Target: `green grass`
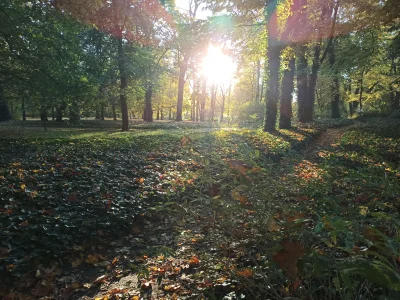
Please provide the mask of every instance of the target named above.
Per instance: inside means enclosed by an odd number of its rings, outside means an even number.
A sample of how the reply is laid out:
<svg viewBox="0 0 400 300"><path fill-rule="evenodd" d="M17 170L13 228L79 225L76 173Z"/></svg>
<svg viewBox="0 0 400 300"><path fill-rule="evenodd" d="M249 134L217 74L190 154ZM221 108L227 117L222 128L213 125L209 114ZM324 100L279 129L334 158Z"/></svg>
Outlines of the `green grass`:
<svg viewBox="0 0 400 300"><path fill-rule="evenodd" d="M221 298L233 290L220 287L221 278L234 282L236 294L243 293L250 298L289 297L323 299L375 299L383 295L397 299L400 280L398 259L399 255L400 163L399 128L385 122L372 124L361 124L347 128L337 146L321 149L320 156L308 161L303 160L302 150L312 143L327 127L336 127L338 123L279 131L271 135L256 129L168 128L137 129L127 132L73 128L29 128L17 139L15 133L1 140L0 149L6 160L6 165L0 166L0 248L13 250L2 256L0 278L13 286L21 276L47 265L66 266L79 257L84 258L93 253L92 247L106 248L110 261L117 255L121 261L120 268L129 273L138 253L154 253L157 257L160 244L153 242L155 228L165 228L162 234L170 235L184 244L190 258L195 252L201 259L199 267L203 271L184 290L204 289L204 279L213 282L204 290L208 297ZM138 237L140 243L132 253L122 258L110 244L125 236L131 236L130 230L144 216L148 217L147 234ZM173 259L184 259L175 244L168 251ZM148 267L163 268L156 258ZM97 268L101 275L108 271ZM91 263L84 263L81 267L90 267ZM168 224L156 225L169 219ZM192 241L199 239L203 242L197 244ZM142 263L134 263L137 270ZM25 286L25 291L33 286Z"/></svg>

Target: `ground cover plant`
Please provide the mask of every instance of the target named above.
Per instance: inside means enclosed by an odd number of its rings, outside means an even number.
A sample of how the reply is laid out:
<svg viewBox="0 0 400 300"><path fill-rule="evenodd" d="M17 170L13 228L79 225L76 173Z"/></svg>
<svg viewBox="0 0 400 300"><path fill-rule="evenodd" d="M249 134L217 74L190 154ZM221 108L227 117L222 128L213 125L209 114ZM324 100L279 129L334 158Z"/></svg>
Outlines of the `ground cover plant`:
<svg viewBox="0 0 400 300"><path fill-rule="evenodd" d="M398 250L399 176L399 132L393 124L382 121L328 129L331 125L284 130L271 134L253 129L204 130L196 129L97 134L93 133L55 139L3 139L0 147L3 158L0 177L1 203L0 219L2 296L8 299L64 298L137 299L144 298L215 299L243 297L251 299L292 297L302 299L339 299L359 297L366 299L397 299L399 287Z"/></svg>

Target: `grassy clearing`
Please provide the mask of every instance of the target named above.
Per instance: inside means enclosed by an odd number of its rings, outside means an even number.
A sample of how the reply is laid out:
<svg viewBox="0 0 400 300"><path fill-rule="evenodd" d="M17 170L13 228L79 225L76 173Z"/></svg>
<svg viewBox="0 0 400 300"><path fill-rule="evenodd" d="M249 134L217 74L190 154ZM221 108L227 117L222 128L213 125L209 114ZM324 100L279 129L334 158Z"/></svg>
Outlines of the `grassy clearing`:
<svg viewBox="0 0 400 300"><path fill-rule="evenodd" d="M100 132L87 136L80 132L48 139L3 140L0 147L8 162L0 168L1 209L0 214L1 279L11 288L0 289L3 294L28 295L32 297L67 294L72 298L84 294L94 296L99 286L105 288L95 297L139 296L221 299L227 295L244 295L250 299L288 297L330 299L355 298L372 299L384 295L397 299L398 271L399 153L399 131L388 133L387 123L349 127L337 145L316 151L313 159L304 162L301 152L324 130L319 127L280 131L272 135L256 130L241 129L231 130L160 130L127 132ZM106 284L135 273L137 283L129 287L118 286L118 290L106 290Z"/></svg>

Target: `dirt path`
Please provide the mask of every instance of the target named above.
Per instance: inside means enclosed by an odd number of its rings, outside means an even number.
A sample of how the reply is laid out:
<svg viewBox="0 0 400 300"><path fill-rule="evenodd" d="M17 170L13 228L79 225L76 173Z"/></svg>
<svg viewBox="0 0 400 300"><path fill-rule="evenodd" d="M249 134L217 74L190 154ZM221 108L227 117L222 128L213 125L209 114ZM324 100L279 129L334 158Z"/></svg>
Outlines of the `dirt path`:
<svg viewBox="0 0 400 300"><path fill-rule="evenodd" d="M308 160L314 160L322 156L325 151L336 147L338 142L339 142L346 131L355 125L351 125L347 126L335 128L329 128L318 137L303 153L303 157Z"/></svg>

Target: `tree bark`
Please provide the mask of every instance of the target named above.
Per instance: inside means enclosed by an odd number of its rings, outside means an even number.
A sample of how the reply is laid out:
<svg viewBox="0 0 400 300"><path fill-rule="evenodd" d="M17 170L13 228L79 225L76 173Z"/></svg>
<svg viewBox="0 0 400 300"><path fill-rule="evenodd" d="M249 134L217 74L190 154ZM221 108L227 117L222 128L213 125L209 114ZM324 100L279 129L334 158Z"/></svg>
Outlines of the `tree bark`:
<svg viewBox="0 0 400 300"><path fill-rule="evenodd" d="M0 88L0 122L4 121L8 121L12 119L12 116L9 109L7 101L4 99L1 87Z"/></svg>
<svg viewBox="0 0 400 300"><path fill-rule="evenodd" d="M291 128L292 108L292 95L294 88L294 82L295 62L295 58L290 58L288 65L288 69L285 70L283 74L282 85L282 91L280 103L280 108L279 129L287 129Z"/></svg>
<svg viewBox="0 0 400 300"><path fill-rule="evenodd" d="M275 131L275 127L277 118L277 107L279 95L279 78L280 56L281 48L278 44L278 38L277 19L276 10L277 4L274 0L267 8L267 31L268 37L267 44L268 42L267 56L269 67L269 73L267 90L266 95L267 104L266 105L266 119L264 127L264 131L269 132Z"/></svg>
<svg viewBox="0 0 400 300"><path fill-rule="evenodd" d="M56 122L62 122L63 116L63 111L65 108L65 106L64 105L60 105L56 107Z"/></svg>
<svg viewBox="0 0 400 300"><path fill-rule="evenodd" d="M220 118L220 122L223 122L224 113L225 105L226 92L222 90L224 89L221 87L222 102L221 109Z"/></svg>
<svg viewBox="0 0 400 300"><path fill-rule="evenodd" d="M188 65L189 57L187 54L184 57L182 62L180 66L179 78L178 85L178 91L177 108L176 121L182 121L183 98L184 92L185 81L185 77Z"/></svg>
<svg viewBox="0 0 400 300"><path fill-rule="evenodd" d="M308 99L308 89L307 78L308 80L307 71L307 61L305 55L306 47L302 44L297 50L296 57L297 55L297 66L296 70L297 84L297 88L298 114L299 122L304 122L302 123L310 122L314 119L312 117L313 113L313 108Z"/></svg>
<svg viewBox="0 0 400 300"><path fill-rule="evenodd" d="M311 69L311 74L309 75L308 82L308 88L307 93L308 91L308 100L313 109L315 103L316 89L317 80L318 76L318 72L320 67L320 59L321 47L320 40L315 46L314 51L314 55L312 64Z"/></svg>
<svg viewBox="0 0 400 300"><path fill-rule="evenodd" d="M203 122L205 121L205 108L207 96L207 82L205 76L202 81L202 90L201 95L200 112L200 121Z"/></svg>
<svg viewBox="0 0 400 300"><path fill-rule="evenodd" d="M43 105L40 110L40 118L42 122L47 122L48 120L47 110L45 106L44 108Z"/></svg>
<svg viewBox="0 0 400 300"><path fill-rule="evenodd" d="M334 43L332 43L330 48L329 51L329 62L333 75L333 81L331 87L331 117L334 118L340 118L340 100L339 85L339 81L337 71L335 64L335 50Z"/></svg>
<svg viewBox="0 0 400 300"><path fill-rule="evenodd" d="M80 120L80 116L78 104L75 100L70 107L69 110L69 121L73 123L78 123Z"/></svg>
<svg viewBox="0 0 400 300"><path fill-rule="evenodd" d="M147 87L145 95L145 104L144 117L144 121L149 122L153 122L153 118L152 101L152 86L151 84Z"/></svg>
<svg viewBox="0 0 400 300"><path fill-rule="evenodd" d="M210 117L211 121L214 121L215 108L216 102L216 97L217 91L216 84L214 84L212 85L211 96L211 106Z"/></svg>
<svg viewBox="0 0 400 300"><path fill-rule="evenodd" d="M21 107L22 111L22 120L25 121L26 121L26 117L25 102L25 96L23 96L22 99ZM53 114L53 122L54 120L54 112ZM54 108L51 109L54 111Z"/></svg>
<svg viewBox="0 0 400 300"><path fill-rule="evenodd" d="M118 57L120 77L120 101L122 120L122 131L128 131L129 129L129 125L128 110L127 103L126 92L128 85L128 80L125 67L125 61L123 48L123 44L122 33L121 33L118 38Z"/></svg>

